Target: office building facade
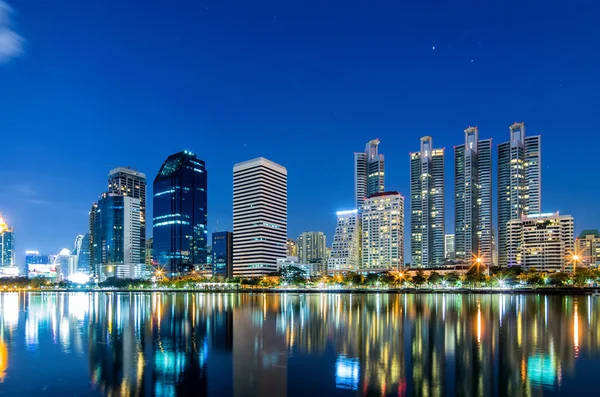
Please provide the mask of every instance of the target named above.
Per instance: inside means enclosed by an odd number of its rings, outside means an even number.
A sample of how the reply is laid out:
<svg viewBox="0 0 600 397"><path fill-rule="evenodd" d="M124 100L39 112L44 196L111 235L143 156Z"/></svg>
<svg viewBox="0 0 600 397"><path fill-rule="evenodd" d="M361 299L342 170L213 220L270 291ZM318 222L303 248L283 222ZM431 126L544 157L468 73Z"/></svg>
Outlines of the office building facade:
<svg viewBox="0 0 600 397"><path fill-rule="evenodd" d="M364 152L359 152L354 154L355 181L355 204L357 209L361 211L365 199L376 193L383 192L385 188L384 155L378 153L379 139L368 141Z"/></svg>
<svg viewBox="0 0 600 397"><path fill-rule="evenodd" d="M357 209L352 210L342 211L337 212L337 224L332 244L331 253L328 262L328 272L347 271L355 271L360 269L361 263L361 219Z"/></svg>
<svg viewBox="0 0 600 397"><path fill-rule="evenodd" d="M286 245L287 249L287 256L296 257L298 256L298 249L297 242L293 239L288 237Z"/></svg>
<svg viewBox="0 0 600 397"><path fill-rule="evenodd" d="M557 213L546 213L548 214L522 215L521 219L511 220L507 223L507 250L510 254L507 261L512 265L521 266L526 270L534 269L541 272L572 271L572 261L568 258L574 254L574 224L573 217L569 215L561 215Z"/></svg>
<svg viewBox="0 0 600 397"><path fill-rule="evenodd" d="M322 274L326 273L327 266L326 257L326 235L322 232L314 231L312 232L304 232L297 238L298 258L299 263L311 265L311 274Z"/></svg>
<svg viewBox="0 0 600 397"><path fill-rule="evenodd" d="M454 147L455 217L455 257L469 264L480 257L486 266L491 266L493 260L492 245L492 139L479 140L478 127L470 127L464 130L465 136L465 144Z"/></svg>
<svg viewBox="0 0 600 397"><path fill-rule="evenodd" d="M411 200L410 204L411 258L411 266L428 267L441 265L444 261L445 231L445 207L444 158L444 149L433 149L432 137L426 136L421 138L419 152L410 153L410 165L411 169L410 190Z"/></svg>
<svg viewBox="0 0 600 397"><path fill-rule="evenodd" d="M233 272L235 277L250 277L263 276L277 271L277 259L285 257L287 253L287 168L261 157L237 164L233 168L233 263Z"/></svg>
<svg viewBox="0 0 600 397"><path fill-rule="evenodd" d="M161 167L154 181L153 188L153 260L156 265L165 275L170 276L183 274L198 270L203 270L207 263L207 172L204 161L198 159L196 155L186 150L169 156Z"/></svg>
<svg viewBox="0 0 600 397"><path fill-rule="evenodd" d="M16 266L14 244L14 229L7 224L2 216L0 212L0 267L5 268L14 267Z"/></svg>
<svg viewBox="0 0 600 397"><path fill-rule="evenodd" d="M373 195L365 200L362 215L362 262L361 269L370 270L401 270L404 266L404 198L397 192L382 192Z"/></svg>
<svg viewBox="0 0 600 397"><path fill-rule="evenodd" d="M144 258L140 256L141 252L140 246L141 242L140 234L140 200L129 196L125 196L114 193L104 193L95 208L94 224L91 232L93 236L93 245L90 249L90 256L94 261L94 273L101 282L109 277L126 278L143 278L147 275Z"/></svg>
<svg viewBox="0 0 600 397"><path fill-rule="evenodd" d="M129 196L140 200L139 222L140 232L139 230L140 240L140 257L145 258L146 240L146 204L147 182L146 175L131 168L127 167L119 167L109 171L108 182L108 193L115 193L121 195Z"/></svg>
<svg viewBox="0 0 600 397"><path fill-rule="evenodd" d="M212 254L212 275L215 276L227 278L233 277L233 232L224 231L222 232L216 232L212 234L212 248L211 246Z"/></svg>
<svg viewBox="0 0 600 397"><path fill-rule="evenodd" d="M454 260L456 259L455 250L455 235L453 234L446 234L445 237L445 259L450 260Z"/></svg>
<svg viewBox="0 0 600 397"><path fill-rule="evenodd" d="M509 126L510 141L498 145L498 234L497 238L498 260L499 266L509 266L515 264L509 259L515 257L517 253L509 251L510 247L507 243L507 230L508 222L512 220L519 220L524 216L539 214L541 210L541 136L527 137L525 133L525 123L515 123Z"/></svg>

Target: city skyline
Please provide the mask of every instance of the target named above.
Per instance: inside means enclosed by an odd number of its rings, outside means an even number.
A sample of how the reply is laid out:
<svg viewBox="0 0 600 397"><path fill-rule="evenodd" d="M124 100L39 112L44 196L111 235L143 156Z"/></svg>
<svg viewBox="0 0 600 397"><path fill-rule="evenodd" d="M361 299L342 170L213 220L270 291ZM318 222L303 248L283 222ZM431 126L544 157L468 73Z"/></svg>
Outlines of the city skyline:
<svg viewBox="0 0 600 397"><path fill-rule="evenodd" d="M414 151L414 143L421 135L433 135L437 146L450 149L461 142L465 126L477 124L483 137L494 139L494 162L497 143L505 140L507 124L525 120L532 135L543 134L544 211L560 211L574 216L576 232L599 227L600 210L589 204L587 198L599 192L583 175L562 167L562 153L584 153L577 158L582 169L594 167L591 149L600 139L592 133L583 149L575 139L564 139L565 130L586 134L598 125L596 85L597 60L590 55L595 29L589 12L571 16L573 24L559 34L553 31L561 16L560 10L516 3L491 13L479 7L459 7L432 12L429 5L353 7L347 3L314 4L305 9L292 4L241 5L239 11L222 4L165 10L119 4L120 19L112 12L88 4L76 8L68 0L57 5L12 2L11 27L23 40L22 53L0 63L3 148L1 173L5 184L0 194L0 210L15 229L17 262L22 263L26 249L50 254L71 246L73 238L87 230L87 212L103 188L107 172L116 166L131 166L147 175L156 175L162 158L181 150L193 150L211 168L208 231L232 229L230 166L245 159L263 156L289 168L289 235L294 237L307 230L320 230L333 237L336 210L353 207L351 154L376 136L386 157L386 189L409 195L406 153ZM451 156L446 156L446 225L453 225ZM176 52L172 47L142 48L138 32L148 32L148 42L180 43ZM318 178L322 162L305 159L325 159L332 178ZM106 34L100 36L92 23L98 18L106 21ZM112 151L115 142L137 150ZM315 190L328 200L313 200ZM571 27L589 26L586 34ZM518 54L519 62L505 55ZM68 195L63 194L66 185L72 187Z"/></svg>

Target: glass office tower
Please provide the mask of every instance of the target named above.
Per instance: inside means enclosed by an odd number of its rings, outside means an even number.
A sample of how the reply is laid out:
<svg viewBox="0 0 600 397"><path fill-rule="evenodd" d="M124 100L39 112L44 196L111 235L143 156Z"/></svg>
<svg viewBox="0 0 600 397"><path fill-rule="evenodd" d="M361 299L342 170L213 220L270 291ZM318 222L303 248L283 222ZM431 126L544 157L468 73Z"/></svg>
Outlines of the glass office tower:
<svg viewBox="0 0 600 397"><path fill-rule="evenodd" d="M205 166L205 162L197 158L195 154L187 151L183 151L169 156L160 169L154 181L153 188L154 193L153 200L153 259L157 266L166 274L173 275L192 271L197 267L204 267L207 262L207 172Z"/></svg>
<svg viewBox="0 0 600 397"><path fill-rule="evenodd" d="M225 232L216 232L212 234L212 272L213 276L217 276L229 278L233 276L233 232L223 231Z"/></svg>

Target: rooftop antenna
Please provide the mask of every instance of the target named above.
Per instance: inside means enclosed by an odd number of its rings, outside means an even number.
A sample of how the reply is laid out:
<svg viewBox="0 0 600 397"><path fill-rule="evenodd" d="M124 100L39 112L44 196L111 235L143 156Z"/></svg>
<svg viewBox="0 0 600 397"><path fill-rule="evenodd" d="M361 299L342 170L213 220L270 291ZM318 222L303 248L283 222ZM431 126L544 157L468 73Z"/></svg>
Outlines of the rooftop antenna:
<svg viewBox="0 0 600 397"><path fill-rule="evenodd" d="M217 219L215 227L215 232L216 232L220 231L218 229L219 223L219 219Z"/></svg>

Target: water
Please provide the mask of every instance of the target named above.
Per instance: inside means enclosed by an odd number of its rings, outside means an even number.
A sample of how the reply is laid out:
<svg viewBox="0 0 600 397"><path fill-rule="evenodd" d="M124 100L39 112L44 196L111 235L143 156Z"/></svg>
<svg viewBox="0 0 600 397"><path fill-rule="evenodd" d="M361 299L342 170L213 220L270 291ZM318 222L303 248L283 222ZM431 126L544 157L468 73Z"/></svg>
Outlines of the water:
<svg viewBox="0 0 600 397"><path fill-rule="evenodd" d="M162 396L183 395L206 396L397 396L540 396L599 395L597 370L600 366L600 299L589 296L484 295L340 294L185 294L163 293L123 294L87 293L0 293L0 396Z"/></svg>

